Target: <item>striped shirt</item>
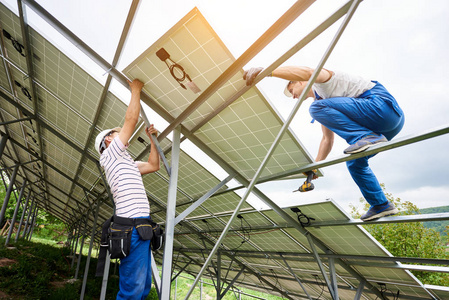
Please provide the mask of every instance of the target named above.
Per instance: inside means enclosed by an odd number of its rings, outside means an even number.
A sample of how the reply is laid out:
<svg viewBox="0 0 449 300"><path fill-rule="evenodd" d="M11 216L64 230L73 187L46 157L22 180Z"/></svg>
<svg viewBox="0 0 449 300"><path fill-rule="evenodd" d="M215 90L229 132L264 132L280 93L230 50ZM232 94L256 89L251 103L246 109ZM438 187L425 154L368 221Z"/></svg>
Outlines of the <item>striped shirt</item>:
<svg viewBox="0 0 449 300"><path fill-rule="evenodd" d="M110 187L116 208L116 215L122 217L130 218L143 217L148 217L150 213L149 203L147 198L141 175L136 163L128 153L127 148L117 136L104 151L100 157L100 164L105 171L106 179Z"/></svg>

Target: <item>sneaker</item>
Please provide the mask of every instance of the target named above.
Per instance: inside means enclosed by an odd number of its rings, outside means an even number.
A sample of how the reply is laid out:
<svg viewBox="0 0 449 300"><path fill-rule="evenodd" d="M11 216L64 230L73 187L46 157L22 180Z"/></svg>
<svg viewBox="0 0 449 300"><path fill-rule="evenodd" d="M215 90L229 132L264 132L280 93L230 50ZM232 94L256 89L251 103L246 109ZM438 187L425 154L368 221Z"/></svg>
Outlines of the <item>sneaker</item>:
<svg viewBox="0 0 449 300"><path fill-rule="evenodd" d="M363 215L359 218L363 221L367 221L377 219L386 216L388 216L396 214L399 212L398 210L392 202L386 202L388 203L384 204L373 206Z"/></svg>
<svg viewBox="0 0 449 300"><path fill-rule="evenodd" d="M344 152L346 154L352 154L364 151L365 150L369 147L376 144L389 141L385 138L385 136L381 134L380 135L376 134L371 134L361 139L354 144L345 149Z"/></svg>

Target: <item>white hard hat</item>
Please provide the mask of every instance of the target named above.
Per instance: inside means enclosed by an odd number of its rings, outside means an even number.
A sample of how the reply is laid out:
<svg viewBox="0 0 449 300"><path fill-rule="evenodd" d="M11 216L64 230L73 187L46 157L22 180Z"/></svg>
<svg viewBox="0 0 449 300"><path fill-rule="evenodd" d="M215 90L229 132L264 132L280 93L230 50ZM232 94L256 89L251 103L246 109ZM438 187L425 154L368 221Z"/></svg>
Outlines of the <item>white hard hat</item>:
<svg viewBox="0 0 449 300"><path fill-rule="evenodd" d="M95 148L100 155L101 155L100 146L102 146L104 147L103 151L104 151L106 147L104 143L104 139L107 134L113 130L114 129L108 129L101 131L97 136L95 140Z"/></svg>
<svg viewBox="0 0 449 300"><path fill-rule="evenodd" d="M288 97L292 97L293 96L290 92L288 88L290 87L288 86L294 82L295 81L289 81L286 86L284 90L284 94Z"/></svg>

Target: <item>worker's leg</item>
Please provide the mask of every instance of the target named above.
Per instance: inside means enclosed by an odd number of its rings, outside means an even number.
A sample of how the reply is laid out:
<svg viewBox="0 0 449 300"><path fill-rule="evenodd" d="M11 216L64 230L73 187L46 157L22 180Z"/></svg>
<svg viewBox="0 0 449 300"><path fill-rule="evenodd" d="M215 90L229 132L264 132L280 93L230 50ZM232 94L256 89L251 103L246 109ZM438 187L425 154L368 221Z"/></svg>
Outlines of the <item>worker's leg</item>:
<svg viewBox="0 0 449 300"><path fill-rule="evenodd" d="M117 299L145 299L150 291L151 285L151 274L150 245L150 240L145 241L141 239L136 229L133 227L130 254L121 260L119 272L120 279L119 284L120 289L117 295Z"/></svg>
<svg viewBox="0 0 449 300"><path fill-rule="evenodd" d="M380 205L385 203L388 201L375 175L369 166L368 159L373 156L369 156L367 157L363 157L353 160L346 162L347 167L353 179L358 186L364 197L368 203L372 206Z"/></svg>
<svg viewBox="0 0 449 300"><path fill-rule="evenodd" d="M403 121L403 117L397 114L391 105L382 98L372 95L367 98L358 98L338 97L314 101L309 110L312 117L325 126L347 141L347 143L352 145L359 140L373 133L380 134L392 131L395 128ZM391 135L386 138L391 139Z"/></svg>

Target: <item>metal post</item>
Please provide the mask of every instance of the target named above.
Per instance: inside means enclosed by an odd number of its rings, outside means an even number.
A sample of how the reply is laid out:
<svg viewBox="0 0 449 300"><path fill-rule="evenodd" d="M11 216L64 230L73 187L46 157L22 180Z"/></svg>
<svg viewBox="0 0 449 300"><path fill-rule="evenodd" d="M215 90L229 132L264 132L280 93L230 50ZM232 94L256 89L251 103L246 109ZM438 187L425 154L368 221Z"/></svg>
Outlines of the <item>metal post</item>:
<svg viewBox="0 0 449 300"><path fill-rule="evenodd" d="M25 179L22 185L16 205L11 222L10 228L5 242L5 247L9 243L14 227L18 212L21 202L24 192L26 185L27 179Z"/></svg>
<svg viewBox="0 0 449 300"><path fill-rule="evenodd" d="M176 278L175 281L175 289L174 296L174 300L176 300L177 296L177 284L178 278Z"/></svg>
<svg viewBox="0 0 449 300"><path fill-rule="evenodd" d="M11 192L12 192L18 170L19 165L16 165L13 170L12 176L11 176L9 185L6 192L4 202L0 212L0 226L3 224L4 218L6 211L10 198Z"/></svg>
<svg viewBox="0 0 449 300"><path fill-rule="evenodd" d="M220 300L221 298L221 251L218 251L217 254L217 287L216 285L217 300Z"/></svg>
<svg viewBox="0 0 449 300"><path fill-rule="evenodd" d="M178 171L180 148L180 128L177 128L173 133L171 167L171 173L168 190L168 194L166 218L166 222L165 229L166 233L162 268L161 291L161 300L169 300L170 295L172 264L173 245L175 220L176 202Z"/></svg>
<svg viewBox="0 0 449 300"><path fill-rule="evenodd" d="M33 209L36 201L35 197L34 196L31 204L28 210L26 224L25 222L24 230L22 236L22 238L25 238L26 233L28 228L28 226Z"/></svg>
<svg viewBox="0 0 449 300"><path fill-rule="evenodd" d="M85 237L87 229L89 217L90 217L91 209L89 209L87 214L86 219L85 225L83 230L81 243L80 248L80 252L78 258L77 265L74 278L77 279L82 255L83 246L84 246Z"/></svg>
<svg viewBox="0 0 449 300"><path fill-rule="evenodd" d="M36 202L35 208L35 212L33 216L30 230L29 235L28 234L27 238L30 242L33 234L36 221L38 213L38 207Z"/></svg>
<svg viewBox="0 0 449 300"><path fill-rule="evenodd" d="M79 238L80 240L81 228L81 218L77 227L77 231L75 244L73 254L72 256L71 269L73 269L76 255L76 250L78 246Z"/></svg>
<svg viewBox="0 0 449 300"><path fill-rule="evenodd" d="M201 280L200 283L200 300L202 300L203 288L203 280Z"/></svg>
<svg viewBox="0 0 449 300"><path fill-rule="evenodd" d="M151 264L153 281L158 295L158 298L161 299L161 278L159 274L159 273L153 253L151 255Z"/></svg>
<svg viewBox="0 0 449 300"><path fill-rule="evenodd" d="M318 253L315 246L313 239L310 233L306 235L307 238L310 246L314 255L315 259L317 262L320 270L327 286L331 295L332 299L337 300L339 299L337 298L336 298L332 287L330 283L327 275L325 270Z"/></svg>
<svg viewBox="0 0 449 300"><path fill-rule="evenodd" d="M80 298L80 300L83 300L85 292L88 274L89 269L90 259L96 231L96 226L98 218L99 213L99 209L101 202L99 201L98 200L93 225L91 237L89 250L87 258L85 267L83 280L81 293Z"/></svg>
<svg viewBox="0 0 449 300"><path fill-rule="evenodd" d="M301 281L296 275L292 269L289 265L287 261L283 255L280 255L290 272L294 277L295 279L299 284L309 299L312 300L311 296L309 294L305 288Z"/></svg>
<svg viewBox="0 0 449 300"><path fill-rule="evenodd" d="M363 291L366 281L365 280L361 280L357 289L356 294L354 298L354 300L359 300L361 298Z"/></svg>
<svg viewBox="0 0 449 300"><path fill-rule="evenodd" d="M0 144L0 157L1 157L5 148L7 141L7 140L9 136L7 135L1 135Z"/></svg>
<svg viewBox="0 0 449 300"><path fill-rule="evenodd" d="M19 224L17 232L15 238L15 242L17 242L19 237L22 225L26 210L27 210L32 190L30 188L29 193L26 199L25 205L23 209Z"/></svg>
<svg viewBox="0 0 449 300"><path fill-rule="evenodd" d="M335 261L333 257L329 257L328 261L329 265L329 270L331 282L331 286L334 291L335 298L338 299L339 299L338 294L338 284L336 274ZM332 254L331 251L327 251L328 253L326 254Z"/></svg>
<svg viewBox="0 0 449 300"><path fill-rule="evenodd" d="M109 252L107 249L107 251L104 270L102 284L101 292L100 296L100 300L104 300L106 295L107 284L109 275L110 263L110 259Z"/></svg>

